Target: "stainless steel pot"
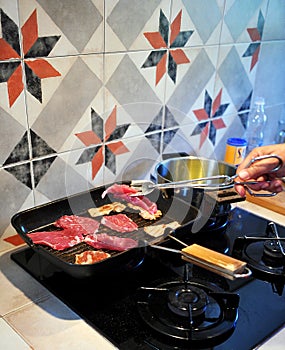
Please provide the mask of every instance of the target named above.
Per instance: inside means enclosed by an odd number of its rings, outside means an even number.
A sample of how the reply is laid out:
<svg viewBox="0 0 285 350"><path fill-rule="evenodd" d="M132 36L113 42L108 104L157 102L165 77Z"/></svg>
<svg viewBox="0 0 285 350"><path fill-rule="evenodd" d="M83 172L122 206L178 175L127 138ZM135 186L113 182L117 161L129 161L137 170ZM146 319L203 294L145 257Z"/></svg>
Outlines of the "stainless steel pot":
<svg viewBox="0 0 285 350"><path fill-rule="evenodd" d="M202 213L202 217L200 221L196 222L193 229L197 231L215 225L219 220L219 224L224 224L228 217L231 207L230 203L242 200L245 200L237 194L232 187L228 190L218 191L206 191L202 189L187 187L177 190L165 190L164 194L166 197L175 195L184 197L192 205L199 209ZM164 183L174 181L181 181L205 177L221 175L227 175L231 176L235 175L236 169L235 167L227 163L210 159L191 156L186 156L184 157L170 158L158 163L155 168L155 175L158 183Z"/></svg>
<svg viewBox="0 0 285 350"><path fill-rule="evenodd" d="M199 178L206 177L221 175L226 175L231 176L235 175L236 168L227 163L210 159L204 158L200 158L192 156L186 157L171 158L158 163L155 169L157 177L158 183L163 183L173 181L181 181Z"/></svg>

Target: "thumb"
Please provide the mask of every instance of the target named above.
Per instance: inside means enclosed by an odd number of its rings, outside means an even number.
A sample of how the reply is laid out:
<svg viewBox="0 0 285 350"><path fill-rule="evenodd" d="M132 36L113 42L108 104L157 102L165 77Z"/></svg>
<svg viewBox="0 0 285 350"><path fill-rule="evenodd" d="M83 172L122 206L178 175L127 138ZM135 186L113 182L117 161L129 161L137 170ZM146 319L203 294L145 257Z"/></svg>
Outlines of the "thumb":
<svg viewBox="0 0 285 350"><path fill-rule="evenodd" d="M241 170L238 174L239 178L243 179L241 180L246 180L250 179L250 174L248 170L246 169Z"/></svg>

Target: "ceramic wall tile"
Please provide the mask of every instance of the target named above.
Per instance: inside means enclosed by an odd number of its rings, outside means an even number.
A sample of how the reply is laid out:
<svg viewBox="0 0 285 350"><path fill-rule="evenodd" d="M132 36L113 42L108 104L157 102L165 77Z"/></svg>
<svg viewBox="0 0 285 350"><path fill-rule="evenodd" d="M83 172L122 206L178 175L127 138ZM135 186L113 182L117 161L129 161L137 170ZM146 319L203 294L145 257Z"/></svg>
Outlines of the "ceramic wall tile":
<svg viewBox="0 0 285 350"><path fill-rule="evenodd" d="M198 126L194 124L186 124L181 127L176 129L170 130L165 131L163 135L163 153L164 157L169 157L169 155L174 155L181 153L186 155L190 155L200 157L212 157L214 153L214 145L208 137L201 137L195 130Z"/></svg>
<svg viewBox="0 0 285 350"><path fill-rule="evenodd" d="M258 66L258 70L255 83L255 87L254 96L263 96L265 99L266 105L269 106L276 104L284 103L285 89L285 69L284 64L285 47L284 42L280 41L275 41L273 42L266 42L262 44L261 48L260 57L260 61Z"/></svg>
<svg viewBox="0 0 285 350"><path fill-rule="evenodd" d="M142 66L148 58L148 52L141 52L139 53L117 54L105 55L105 111L112 111L115 106L123 107L125 111L124 123L134 123L141 126L141 132L145 132L146 128L151 124L156 117L163 103L164 99L165 79L156 85L155 82L155 67L146 68ZM107 112L106 117L108 116L109 112Z"/></svg>
<svg viewBox="0 0 285 350"><path fill-rule="evenodd" d="M285 10L284 1L280 0L269 0L268 3L268 7L266 19L264 26L263 39L264 40L268 41L269 40L284 40L285 38Z"/></svg>
<svg viewBox="0 0 285 350"><path fill-rule="evenodd" d="M254 81L256 66L254 71L250 69L248 59L243 58L242 54L246 49L247 44L238 44L236 45L225 45L220 48L219 55L219 59L217 67L218 78L216 84L215 92L216 94L222 89L227 101L232 104L237 111L238 111L248 105L248 99L251 99ZM228 112L232 112L234 111L231 107Z"/></svg>
<svg viewBox="0 0 285 350"><path fill-rule="evenodd" d="M240 42L252 43L252 49L258 46L263 37L263 32L268 0L253 0L249 1L245 0L226 0L225 5L224 17L221 38L221 43L242 43Z"/></svg>
<svg viewBox="0 0 285 350"><path fill-rule="evenodd" d="M282 143L283 141L283 137L279 138L278 136L281 130L281 136L285 130L285 103L282 104L280 104L272 106L266 106L265 108L265 112L267 116L267 126L265 127L264 134L264 144L278 143ZM278 122L281 121L281 123Z"/></svg>
<svg viewBox="0 0 285 350"><path fill-rule="evenodd" d="M217 63L218 53L218 46L213 46L205 48L185 48L183 51L190 61L186 64L177 66L177 78L175 82L170 79L167 79L166 88L166 104L170 111L171 110L173 115L176 115L177 121L180 124L187 124L191 121L197 122L195 115L191 112L195 109L199 109L204 107L205 92L211 95L213 94L215 79L215 68Z"/></svg>
<svg viewBox="0 0 285 350"><path fill-rule="evenodd" d="M171 0L154 0L150 2L135 0L108 0L105 2L106 10L105 36L106 42L106 52L141 50L149 49L153 48L156 49L167 45L167 40L160 31L164 29L160 25L160 18L169 18Z"/></svg>
<svg viewBox="0 0 285 350"><path fill-rule="evenodd" d="M240 114L236 113L237 114L228 115L223 118L223 122L227 126L221 130L220 133L217 134L215 146L215 154L217 159L223 160L224 158L226 146L226 142L228 138L236 137L241 138L245 137L244 136L245 129L243 124L242 123L242 119Z"/></svg>
<svg viewBox="0 0 285 350"><path fill-rule="evenodd" d="M23 48L25 57L30 57L36 55L37 57L50 56L60 56L87 53L103 53L104 33L103 0L87 0L80 2L73 0L64 1L64 0L57 1L57 0L46 1L42 0L26 0L19 3L21 30L23 34L24 42ZM44 50L39 54L39 49Z"/></svg>
<svg viewBox="0 0 285 350"><path fill-rule="evenodd" d="M101 55L90 55L86 56L73 56L49 59L48 63L54 67L60 74L52 81L49 82L41 88L46 97L44 101L39 101L30 96L27 97L28 116L31 129L35 135L43 141L50 149L49 153L59 152L69 150L80 145L77 139L76 134L88 128L91 122L90 114L93 108L100 113L103 107L102 74L102 65L103 59Z"/></svg>
<svg viewBox="0 0 285 350"><path fill-rule="evenodd" d="M1 145L0 150L0 165L9 164L24 160L29 159L29 149L28 140L25 136L27 131L27 118L25 108L23 76L21 61L20 40L18 12L17 1L11 1L9 2L1 0L0 3L0 19L1 17L0 29L0 118L1 127L0 132ZM16 154L12 152L17 148ZM18 143L22 138L22 143ZM11 157L11 152L15 155Z"/></svg>
<svg viewBox="0 0 285 350"><path fill-rule="evenodd" d="M146 178L149 179L155 166L160 159L160 149L162 133L160 132L153 133L150 133L140 137L131 138L124 140L121 144L114 147L114 144L107 144L106 146L109 150L106 160L104 175L105 183L111 183L117 181L123 181L135 179L142 179Z"/></svg>
<svg viewBox="0 0 285 350"><path fill-rule="evenodd" d="M54 200L71 196L77 193L90 190L94 186L98 186L102 184L102 168L100 171L100 160L95 151L100 146L93 146L95 147L86 148L59 154L54 157L44 158L32 161L35 181L35 203L38 205ZM96 168L97 172L95 172L94 167Z"/></svg>
<svg viewBox="0 0 285 350"><path fill-rule="evenodd" d="M224 5L224 0L215 0L211 1L203 0L196 0L192 1L182 0L172 2L172 7L171 26L175 25L176 32L172 36L172 43L170 47L178 48L181 44L186 47L188 46L213 45L217 45L220 39Z"/></svg>
<svg viewBox="0 0 285 350"><path fill-rule="evenodd" d="M0 251L10 248L14 245L18 245L18 243L10 242L6 239L16 233L10 226L10 220L13 215L24 208L30 207L34 205L32 194L31 175L29 165L27 166L20 164L12 167L4 168L0 169L0 184L2 189L0 195L1 208L0 217L0 233L1 237L0 244Z"/></svg>
<svg viewBox="0 0 285 350"><path fill-rule="evenodd" d="M20 45L20 39L18 9L18 0L5 1L7 0L1 0L0 3L1 28L0 34L1 33L0 47L1 49L0 58L1 62L3 60L16 59L15 67L21 56ZM0 76L3 77L3 75Z"/></svg>

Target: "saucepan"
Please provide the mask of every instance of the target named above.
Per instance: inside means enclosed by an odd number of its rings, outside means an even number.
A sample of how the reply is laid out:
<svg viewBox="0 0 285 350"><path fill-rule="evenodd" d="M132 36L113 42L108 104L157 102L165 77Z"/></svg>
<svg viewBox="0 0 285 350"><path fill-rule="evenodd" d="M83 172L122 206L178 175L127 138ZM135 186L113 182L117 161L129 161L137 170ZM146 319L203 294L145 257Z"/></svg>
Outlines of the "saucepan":
<svg viewBox="0 0 285 350"><path fill-rule="evenodd" d="M225 162L201 157L189 156L184 156L165 159L157 164L155 168L155 172L154 176L158 184L169 184L174 181L179 182L202 178L212 177L214 179L206 181L206 186L196 186L187 185L183 188L163 189L161 190L166 197L176 195L184 196L192 205L200 210L202 214L201 219L195 222L192 228L192 232L198 232L213 225L220 226L227 222L229 214L231 210L231 203L240 202L246 199L240 196L234 189L234 180L236 176L236 167ZM273 172L278 170L282 164L282 160L275 154L270 156L265 156L252 159L248 166L254 162L264 159L264 157L271 157L278 160L278 165L271 171ZM252 191L247 187L247 189L250 195L258 196L259 194ZM271 196L277 194L268 192L267 196ZM217 178L221 186L217 186ZM229 183L224 179L230 179Z"/></svg>
<svg viewBox="0 0 285 350"><path fill-rule="evenodd" d="M272 192L264 194L255 193L248 188L247 185L253 185L259 182L251 180L242 182L234 180L239 176L236 173L236 168L227 163L210 159L188 156L190 157L175 158L169 159L159 163L156 167L156 172L159 184L156 186L162 188L172 187L176 188L185 186L211 191L221 190L231 188L236 184L244 185L250 195L254 196L267 197L274 196L278 193ZM252 158L246 167L247 167L256 162L271 158L278 160L278 165L271 170L270 173L278 171L281 167L283 163L281 158L277 155L264 155L258 157ZM145 186L145 189L151 190L151 186Z"/></svg>
<svg viewBox="0 0 285 350"><path fill-rule="evenodd" d="M228 220L228 216L231 209L231 203L245 200L234 191L233 186L227 186L230 188L219 191L208 191L203 188L195 188L188 185L183 188L177 189L169 189L161 190L165 197L179 196L183 197L192 205L200 210L202 214L200 220L195 222L195 224L192 228L193 233L198 232L205 228L222 225ZM235 167L225 162L200 157L190 156L169 158L158 163L155 168L154 176L158 184L162 184L169 183L173 181L182 181L200 178L210 177L220 175L227 175L231 177L235 175L236 171Z"/></svg>

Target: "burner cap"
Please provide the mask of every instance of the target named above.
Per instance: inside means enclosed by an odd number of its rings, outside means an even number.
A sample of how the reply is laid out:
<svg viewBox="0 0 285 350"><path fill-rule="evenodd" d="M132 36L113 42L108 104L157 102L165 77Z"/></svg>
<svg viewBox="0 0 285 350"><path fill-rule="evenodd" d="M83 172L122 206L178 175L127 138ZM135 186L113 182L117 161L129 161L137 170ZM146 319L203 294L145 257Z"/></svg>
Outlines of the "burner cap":
<svg viewBox="0 0 285 350"><path fill-rule="evenodd" d="M189 286L179 286L176 288L170 288L168 296L168 301L169 299L168 305L171 311L178 315L187 317L191 311L192 318L202 315L205 311L206 307L208 303L208 298L206 292L202 289L193 286Z"/></svg>
<svg viewBox="0 0 285 350"><path fill-rule="evenodd" d="M283 258L284 260L284 257L281 251L279 244L274 240L267 240L269 241L265 241L264 246L264 254L269 256L273 258ZM284 247L284 251L285 249L284 244L283 244L280 242L279 243L282 244L283 249Z"/></svg>

